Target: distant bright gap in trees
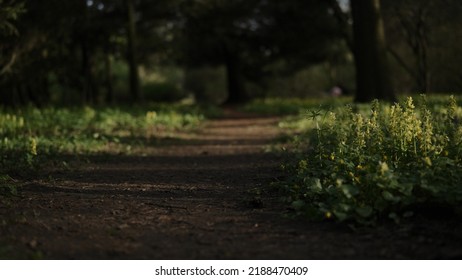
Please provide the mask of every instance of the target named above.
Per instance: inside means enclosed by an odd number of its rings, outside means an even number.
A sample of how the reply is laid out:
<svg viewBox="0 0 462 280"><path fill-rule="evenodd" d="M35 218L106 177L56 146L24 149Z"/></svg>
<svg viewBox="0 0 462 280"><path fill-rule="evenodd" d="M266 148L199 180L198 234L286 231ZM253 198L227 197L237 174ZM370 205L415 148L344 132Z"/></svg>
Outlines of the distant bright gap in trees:
<svg viewBox="0 0 462 280"><path fill-rule="evenodd" d="M340 5L341 9L344 11L350 10L349 9L349 2L351 1L347 0L337 0Z"/></svg>
<svg viewBox="0 0 462 280"><path fill-rule="evenodd" d="M94 6L95 4L93 0L87 0L87 6L90 7ZM104 9L104 4L102 3L98 3L96 6L97 9L100 10Z"/></svg>

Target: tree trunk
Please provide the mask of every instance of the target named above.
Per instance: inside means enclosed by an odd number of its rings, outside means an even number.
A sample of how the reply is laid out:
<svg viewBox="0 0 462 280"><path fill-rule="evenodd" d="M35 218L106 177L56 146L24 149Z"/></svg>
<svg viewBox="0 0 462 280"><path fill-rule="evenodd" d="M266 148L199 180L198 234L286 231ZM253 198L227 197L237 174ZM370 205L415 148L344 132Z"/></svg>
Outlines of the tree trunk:
<svg viewBox="0 0 462 280"><path fill-rule="evenodd" d="M139 101L141 99L140 90L140 85L139 78L137 57L136 44L136 28L135 13L134 0L125 0L126 7L127 11L127 41L128 43L127 58L129 66L129 73L130 93L132 101L135 102Z"/></svg>
<svg viewBox="0 0 462 280"><path fill-rule="evenodd" d="M94 104L98 93L98 88L95 81L93 73L93 63L90 51L87 43L86 38L82 38L81 44L82 60L82 72L84 80L83 83L84 99L84 103L89 104Z"/></svg>
<svg viewBox="0 0 462 280"><path fill-rule="evenodd" d="M410 14L404 14L397 9L396 14L397 14L407 40L406 41L414 56L416 62L412 76L415 81L415 90L418 92L425 93L430 91L429 78L429 72L427 52L428 46L428 33L426 21L427 8L418 5L416 8L411 10Z"/></svg>
<svg viewBox="0 0 462 280"><path fill-rule="evenodd" d="M114 102L114 96L112 78L112 56L108 53L110 52L106 51L105 58L104 69L105 75L106 95L106 100L105 100L107 104L113 104Z"/></svg>
<svg viewBox="0 0 462 280"><path fill-rule="evenodd" d="M429 84L429 71L427 54L428 42L428 38L426 29L425 25L425 13L423 8L419 9L417 14L416 35L416 47L414 50L417 60L417 66L419 74L418 84L420 93L426 93L430 91Z"/></svg>
<svg viewBox="0 0 462 280"><path fill-rule="evenodd" d="M248 98L245 88L244 79L241 72L240 65L239 56L233 53L226 49L225 54L225 63L227 79L227 84L228 96L224 104L238 104L246 102Z"/></svg>
<svg viewBox="0 0 462 280"><path fill-rule="evenodd" d="M355 102L368 102L377 99L391 101L395 101L396 99L394 94L388 67L384 30L380 9L380 0L351 0L351 6L353 21L354 51L356 71L356 91Z"/></svg>

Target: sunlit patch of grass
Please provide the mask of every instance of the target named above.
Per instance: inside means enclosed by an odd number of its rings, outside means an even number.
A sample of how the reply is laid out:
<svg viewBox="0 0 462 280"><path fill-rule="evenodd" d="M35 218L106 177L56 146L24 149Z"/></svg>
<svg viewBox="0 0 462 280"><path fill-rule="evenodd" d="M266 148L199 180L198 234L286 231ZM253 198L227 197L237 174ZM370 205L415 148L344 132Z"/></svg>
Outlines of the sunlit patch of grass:
<svg viewBox="0 0 462 280"><path fill-rule="evenodd" d="M152 138L161 137L167 132L184 131L191 131L199 127L206 118L220 115L220 110L214 107L201 107L194 105L172 104L156 104L143 106L125 107L108 107L96 108L92 107L74 108L56 108L52 107L40 109L31 107L27 107L15 110L0 109L0 174L14 174L34 169L41 163L49 161L61 154L72 155L80 155L114 151L118 153L129 152L132 144L140 143L143 139L147 141Z"/></svg>
<svg viewBox="0 0 462 280"><path fill-rule="evenodd" d="M272 98L260 99L254 100L247 104L242 107L241 110L254 113L270 115L294 115L305 112L307 109L316 108L320 106L327 107L334 107L351 102L351 98L347 97L337 98L329 98L308 98L304 99L300 98Z"/></svg>

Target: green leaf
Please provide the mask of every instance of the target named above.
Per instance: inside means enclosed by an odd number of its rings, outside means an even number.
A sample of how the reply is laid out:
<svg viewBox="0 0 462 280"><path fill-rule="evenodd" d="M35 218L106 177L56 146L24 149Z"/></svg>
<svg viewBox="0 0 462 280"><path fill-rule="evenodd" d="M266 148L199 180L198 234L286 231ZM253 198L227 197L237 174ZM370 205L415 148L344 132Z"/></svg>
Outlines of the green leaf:
<svg viewBox="0 0 462 280"><path fill-rule="evenodd" d="M302 209L306 204L303 200L296 200L292 202L291 206L297 211Z"/></svg>
<svg viewBox="0 0 462 280"><path fill-rule="evenodd" d="M399 202L400 200L400 198L395 196L391 193L387 191L383 191L382 194L383 198L388 201L395 202Z"/></svg>
<svg viewBox="0 0 462 280"><path fill-rule="evenodd" d="M338 210L339 208L341 212L350 212L350 211L352 208L352 206L348 204L344 203L339 203L338 206Z"/></svg>
<svg viewBox="0 0 462 280"><path fill-rule="evenodd" d="M359 189L355 186L346 184L347 185L341 185L340 187L343 193L346 197L350 199L355 196L359 193Z"/></svg>
<svg viewBox="0 0 462 280"><path fill-rule="evenodd" d="M318 192L318 193L322 191L322 186L321 182L319 178L315 178L313 179L312 180L311 185L311 189L316 192Z"/></svg>
<svg viewBox="0 0 462 280"><path fill-rule="evenodd" d="M400 222L400 218L399 217L395 212L392 212L387 216L395 222L395 223L399 223Z"/></svg>
<svg viewBox="0 0 462 280"><path fill-rule="evenodd" d="M413 216L414 214L414 212L410 211L408 211L404 213L403 216L405 218L409 218Z"/></svg>
<svg viewBox="0 0 462 280"><path fill-rule="evenodd" d="M367 218L371 216L373 212L373 208L369 206L364 206L362 207L358 207L354 210L358 213L357 214L364 218Z"/></svg>
<svg viewBox="0 0 462 280"><path fill-rule="evenodd" d="M408 196L412 195L413 186L414 185L410 183L404 184L406 183L403 183L399 185L401 193L402 193Z"/></svg>
<svg viewBox="0 0 462 280"><path fill-rule="evenodd" d="M341 221L343 221L347 219L348 218L348 214L345 213L340 211L334 210L333 212L336 217Z"/></svg>
<svg viewBox="0 0 462 280"><path fill-rule="evenodd" d="M384 211L387 207L387 203L388 204L382 197L378 197L374 204L374 209L375 209L379 212L380 212Z"/></svg>

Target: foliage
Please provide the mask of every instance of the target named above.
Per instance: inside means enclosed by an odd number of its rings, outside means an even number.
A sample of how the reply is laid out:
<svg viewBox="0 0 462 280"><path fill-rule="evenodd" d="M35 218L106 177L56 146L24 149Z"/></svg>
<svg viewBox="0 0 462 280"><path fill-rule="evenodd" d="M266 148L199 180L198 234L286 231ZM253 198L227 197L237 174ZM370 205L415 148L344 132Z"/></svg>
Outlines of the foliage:
<svg viewBox="0 0 462 280"><path fill-rule="evenodd" d="M335 84L340 84L355 93L351 40L341 40L351 36L351 14L344 1L331 0L327 1L206 0L196 1L175 0L143 1L131 1L135 4L137 44L133 51L139 63L141 90L145 100L178 100L192 92L200 102L224 102L228 92L240 92L246 97L277 96L302 96L319 94ZM0 37L4 39L0 45L0 103L5 106L23 106L30 103L39 106L86 104L86 105L123 103L130 99L128 77L130 72L127 63L127 8L123 1L96 0L88 1L71 1L49 0L45 6L41 1L25 0L0 0ZM462 87L459 65L462 61L462 54L457 47L460 43L460 1L452 0L404 1L382 1L386 36L392 44L387 45L387 51L392 59L391 71L397 92L422 91L426 89L434 91L459 91ZM163 81L155 81L150 78L172 68L179 74ZM210 68L199 75L187 76L196 70L202 73L203 67Z"/></svg>
<svg viewBox="0 0 462 280"><path fill-rule="evenodd" d="M25 171L32 170L40 164L59 154L76 155L105 152L129 152L132 143L148 142L153 138L165 136L165 132L180 130L190 130L198 127L207 115L216 115L218 110L189 105L161 105L139 107L97 108L88 107L80 108L62 108L58 109L52 107L41 109L29 107L14 111L4 109L0 111L0 174L7 174L14 175ZM8 175L1 180L0 185L8 185Z"/></svg>
<svg viewBox="0 0 462 280"><path fill-rule="evenodd" d="M458 67L462 60L462 54L453 46L460 45L461 31L460 26L462 22L459 16L462 10L462 3L457 0L429 0L425 1L411 0L390 0L382 1L383 13L386 34L389 41L394 43L387 46L389 54L393 57L394 67L394 83L400 91L434 92L455 91L460 91L461 79Z"/></svg>
<svg viewBox="0 0 462 280"><path fill-rule="evenodd" d="M254 96L255 91L251 91L249 83L260 86L264 85L276 76L289 75L308 66L325 61L331 56L336 56L345 51L337 48L337 44L340 40L338 32L326 1L307 1L295 0L288 2L281 1L241 0L218 1L214 0L190 1L183 5L182 13L185 23L179 46L183 63L191 67L216 66L225 66L227 77L229 99L225 101L229 103L241 103ZM313 40L303 40L299 38L312 38ZM310 21L305 20L310 17Z"/></svg>
<svg viewBox="0 0 462 280"><path fill-rule="evenodd" d="M272 115L292 115L301 113L307 109L311 109L318 108L321 103L323 107L332 107L340 105L338 104L343 104L351 99L348 98L327 98L323 99L317 98L308 99L296 98L267 98L265 99L257 99L250 102L243 106L241 110L254 113Z"/></svg>
<svg viewBox="0 0 462 280"><path fill-rule="evenodd" d="M390 106L375 101L370 105L362 105L354 109L350 106L343 107L330 111L314 110L310 112L311 128L302 141L303 145L309 143L309 149L301 152L295 165L287 165L283 168L290 173L289 179L282 184L293 207L303 213L307 213L318 217L333 218L340 220L352 220L362 223L372 223L384 217L388 217L398 221L413 214L413 209L419 205L431 203L450 208L455 207L462 201L462 190L459 183L462 178L462 163L460 155L462 150L462 127L459 120L462 115L462 109L458 107L455 99L452 95L446 105L441 106L440 98L428 103L426 97L422 95L416 107L412 97Z"/></svg>
<svg viewBox="0 0 462 280"><path fill-rule="evenodd" d="M14 181L10 176L2 174L0 174L0 196L5 196L16 195L17 193L16 185L15 185Z"/></svg>
<svg viewBox="0 0 462 280"><path fill-rule="evenodd" d="M0 0L0 35L9 35L18 34L18 30L16 28L13 24L24 11L24 4L14 0Z"/></svg>

